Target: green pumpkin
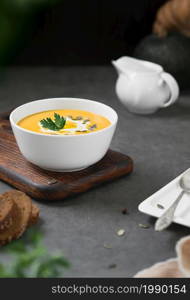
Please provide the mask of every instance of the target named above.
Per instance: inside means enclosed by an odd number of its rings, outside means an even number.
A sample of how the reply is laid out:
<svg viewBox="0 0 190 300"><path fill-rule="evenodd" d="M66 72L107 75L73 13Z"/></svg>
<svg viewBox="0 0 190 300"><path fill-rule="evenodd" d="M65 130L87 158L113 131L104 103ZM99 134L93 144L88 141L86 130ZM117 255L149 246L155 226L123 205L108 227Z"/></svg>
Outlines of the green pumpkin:
<svg viewBox="0 0 190 300"><path fill-rule="evenodd" d="M164 70L172 74L177 80L181 90L190 89L190 38L184 36L178 33L173 33L163 38L161 38L155 35L151 35L144 38L137 46L134 52L134 57L145 60L153 62L159 64L163 66Z"/></svg>

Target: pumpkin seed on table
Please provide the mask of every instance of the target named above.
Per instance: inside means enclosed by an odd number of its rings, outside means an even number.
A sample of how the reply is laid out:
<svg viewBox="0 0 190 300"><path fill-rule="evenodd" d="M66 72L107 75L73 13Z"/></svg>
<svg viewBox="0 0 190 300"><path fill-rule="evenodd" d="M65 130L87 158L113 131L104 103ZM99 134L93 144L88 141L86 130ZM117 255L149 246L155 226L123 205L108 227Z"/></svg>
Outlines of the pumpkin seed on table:
<svg viewBox="0 0 190 300"><path fill-rule="evenodd" d="M107 249L112 249L112 246L106 243L105 244L104 242L103 247Z"/></svg>
<svg viewBox="0 0 190 300"><path fill-rule="evenodd" d="M125 230L123 229L119 229L117 232L118 237L119 236L123 236L125 234Z"/></svg>
<svg viewBox="0 0 190 300"><path fill-rule="evenodd" d="M118 266L115 264L111 264L107 267L110 269L116 268Z"/></svg>
<svg viewBox="0 0 190 300"><path fill-rule="evenodd" d="M142 228L146 229L150 228L150 226L146 224L141 224L140 222L139 227Z"/></svg>

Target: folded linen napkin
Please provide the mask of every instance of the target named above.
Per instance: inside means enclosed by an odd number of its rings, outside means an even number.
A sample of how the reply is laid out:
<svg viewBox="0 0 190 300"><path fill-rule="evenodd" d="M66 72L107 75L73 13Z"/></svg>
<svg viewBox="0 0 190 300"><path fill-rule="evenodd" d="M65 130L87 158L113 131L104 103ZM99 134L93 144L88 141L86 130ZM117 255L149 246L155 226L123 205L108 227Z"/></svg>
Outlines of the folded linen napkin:
<svg viewBox="0 0 190 300"><path fill-rule="evenodd" d="M190 276L190 236L188 236L181 239L177 242L176 247L177 257L175 258L170 259L163 262L157 263L152 266L137 273L134 277L137 278L185 278L185 277L189 278Z"/></svg>

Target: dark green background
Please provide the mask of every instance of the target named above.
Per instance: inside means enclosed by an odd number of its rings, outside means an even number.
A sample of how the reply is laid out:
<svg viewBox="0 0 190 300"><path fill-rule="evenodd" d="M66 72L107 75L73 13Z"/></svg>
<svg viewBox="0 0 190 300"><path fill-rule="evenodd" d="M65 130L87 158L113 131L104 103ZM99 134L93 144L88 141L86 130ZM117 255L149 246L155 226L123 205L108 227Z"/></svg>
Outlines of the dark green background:
<svg viewBox="0 0 190 300"><path fill-rule="evenodd" d="M1 0L0 5L0 64L14 63L15 64L42 64L48 65L77 64L89 64L108 63L111 58L126 54L130 54L134 47L143 36L151 32L152 23L157 9L166 0L116 0L47 0Z"/></svg>

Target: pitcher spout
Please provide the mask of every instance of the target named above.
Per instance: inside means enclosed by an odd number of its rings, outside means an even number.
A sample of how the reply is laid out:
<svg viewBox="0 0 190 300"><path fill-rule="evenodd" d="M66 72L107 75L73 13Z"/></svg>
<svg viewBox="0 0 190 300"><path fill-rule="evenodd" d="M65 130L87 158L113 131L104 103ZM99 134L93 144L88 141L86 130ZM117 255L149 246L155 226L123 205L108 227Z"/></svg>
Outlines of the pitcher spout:
<svg viewBox="0 0 190 300"><path fill-rule="evenodd" d="M112 64L116 69L119 75L120 74L122 73L125 74L128 78L133 77L134 74L141 74L145 72L153 72L160 73L164 70L163 69L161 66L154 63L137 59L132 57L127 56L123 56L116 60L112 60Z"/></svg>
<svg viewBox="0 0 190 300"><path fill-rule="evenodd" d="M139 61L133 58L125 56L123 56L116 60L112 60L111 62L112 64L115 68L118 74L118 75L123 74L127 77L130 78L133 74L135 70L137 65L138 65Z"/></svg>
<svg viewBox="0 0 190 300"><path fill-rule="evenodd" d="M122 69L116 60L112 60L111 62L114 67L116 70L118 74L119 75L124 72L123 71Z"/></svg>

